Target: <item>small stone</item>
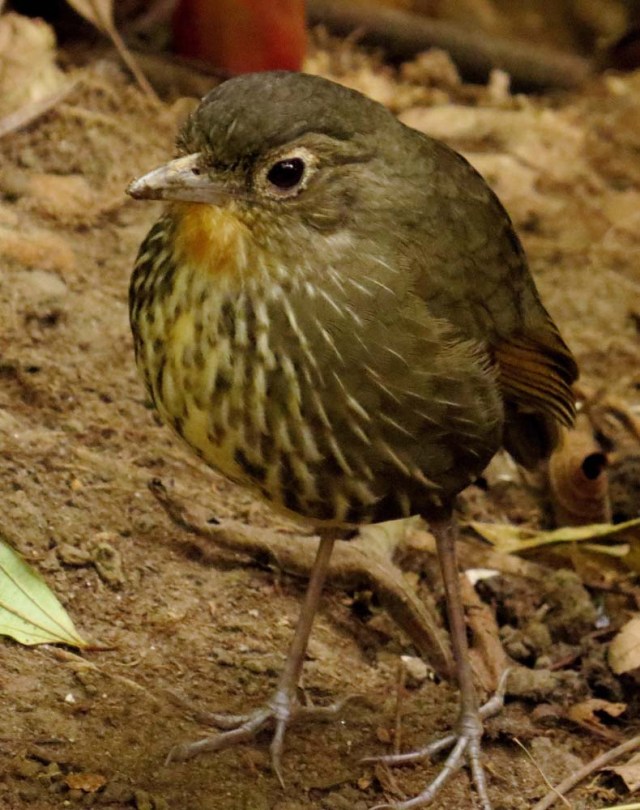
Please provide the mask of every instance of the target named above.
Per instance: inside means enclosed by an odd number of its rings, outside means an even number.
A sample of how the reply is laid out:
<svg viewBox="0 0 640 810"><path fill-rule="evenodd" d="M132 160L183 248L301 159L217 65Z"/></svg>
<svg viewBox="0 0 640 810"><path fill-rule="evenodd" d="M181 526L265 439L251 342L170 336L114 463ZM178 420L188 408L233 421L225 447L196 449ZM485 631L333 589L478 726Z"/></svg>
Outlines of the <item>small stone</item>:
<svg viewBox="0 0 640 810"><path fill-rule="evenodd" d="M532 620L526 624L524 630L530 647L537 653L543 653L551 648L552 642L551 635L549 629L545 623L538 620Z"/></svg>
<svg viewBox="0 0 640 810"><path fill-rule="evenodd" d="M133 797L133 792L130 786L118 781L110 781L99 795L101 803L108 804L121 804L125 805L130 803Z"/></svg>
<svg viewBox="0 0 640 810"><path fill-rule="evenodd" d="M20 778L26 779L35 777L42 769L42 764L33 760L24 758L15 761L13 764L13 773Z"/></svg>
<svg viewBox="0 0 640 810"><path fill-rule="evenodd" d="M55 549L51 549L39 560L39 569L47 573L59 571L61 566L57 557Z"/></svg>
<svg viewBox="0 0 640 810"><path fill-rule="evenodd" d="M52 761L47 764L45 771L46 774L52 778L58 778L61 774L61 770L57 761Z"/></svg>
<svg viewBox="0 0 640 810"><path fill-rule="evenodd" d="M429 669L425 662L419 657L403 655L401 659L405 669L406 677L406 683L407 687L414 688L423 683L429 677Z"/></svg>
<svg viewBox="0 0 640 810"><path fill-rule="evenodd" d="M322 806L323 810L353 810L353 801L349 799L337 792L333 792L322 800Z"/></svg>
<svg viewBox="0 0 640 810"><path fill-rule="evenodd" d="M136 810L153 810L153 806L152 799L149 793L143 790L139 789L135 789L133 793Z"/></svg>
<svg viewBox="0 0 640 810"><path fill-rule="evenodd" d="M38 775L39 781L45 784L58 783L62 775L62 773L58 763L52 760Z"/></svg>
<svg viewBox="0 0 640 810"><path fill-rule="evenodd" d="M594 629L597 616L597 612L590 595L576 572L561 569L554 572L540 583L542 592L549 610L545 617L545 621L549 631L555 640L560 640L575 644L580 643L584 636Z"/></svg>
<svg viewBox="0 0 640 810"><path fill-rule="evenodd" d="M68 543L62 543L57 548L57 554L60 560L67 565L80 566L89 564L92 560L92 556L90 552L85 549L73 545Z"/></svg>
<svg viewBox="0 0 640 810"><path fill-rule="evenodd" d="M120 553L107 538L116 537L111 533L103 532L96 535L95 539L96 543L93 549L92 559L99 576L110 585L118 587L124 583L125 579L122 564L122 559Z"/></svg>
<svg viewBox="0 0 640 810"><path fill-rule="evenodd" d="M237 664L237 656L232 652L219 648L214 648L211 654L217 664L227 667L235 667Z"/></svg>
<svg viewBox="0 0 640 810"><path fill-rule="evenodd" d="M280 673L282 666L282 657L277 654L266 654L256 658L251 658L243 661L242 666L245 670L254 674L265 675L265 674L275 676Z"/></svg>

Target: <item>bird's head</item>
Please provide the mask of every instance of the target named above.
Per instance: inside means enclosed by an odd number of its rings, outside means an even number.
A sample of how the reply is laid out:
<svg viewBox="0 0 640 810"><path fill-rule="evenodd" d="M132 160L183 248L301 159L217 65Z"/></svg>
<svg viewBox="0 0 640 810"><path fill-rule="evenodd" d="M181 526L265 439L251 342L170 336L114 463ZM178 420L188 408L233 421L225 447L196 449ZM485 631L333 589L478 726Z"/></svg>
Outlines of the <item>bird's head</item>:
<svg viewBox="0 0 640 810"><path fill-rule="evenodd" d="M221 230L238 228L261 247L294 257L307 250L322 250L322 238L345 230L355 223L360 232L373 198L387 199L389 186L398 180L388 168L395 163L385 153L391 149L402 149L400 134L404 129L384 107L354 91L321 78L299 73L276 72L245 75L225 82L207 95L185 124L178 139L178 157L132 182L127 191L134 198L166 200L178 217L198 226L218 238Z"/></svg>

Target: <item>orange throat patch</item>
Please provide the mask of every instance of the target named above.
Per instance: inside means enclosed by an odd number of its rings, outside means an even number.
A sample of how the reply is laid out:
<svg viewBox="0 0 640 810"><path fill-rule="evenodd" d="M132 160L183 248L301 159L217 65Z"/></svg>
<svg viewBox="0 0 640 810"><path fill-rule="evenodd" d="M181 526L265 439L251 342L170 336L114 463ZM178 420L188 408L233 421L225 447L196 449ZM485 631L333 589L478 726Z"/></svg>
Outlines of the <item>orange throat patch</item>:
<svg viewBox="0 0 640 810"><path fill-rule="evenodd" d="M175 239L175 252L187 263L213 275L242 275L249 269L247 265L251 235L249 229L239 218L232 204L224 208L200 203L175 203L173 207L177 224Z"/></svg>

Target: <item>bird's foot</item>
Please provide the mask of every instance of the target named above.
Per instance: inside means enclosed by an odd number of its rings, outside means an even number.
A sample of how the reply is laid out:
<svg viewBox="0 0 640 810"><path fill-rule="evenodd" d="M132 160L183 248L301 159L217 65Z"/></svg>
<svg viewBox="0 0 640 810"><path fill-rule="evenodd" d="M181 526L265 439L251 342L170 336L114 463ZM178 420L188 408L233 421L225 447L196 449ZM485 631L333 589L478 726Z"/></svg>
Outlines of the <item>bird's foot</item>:
<svg viewBox="0 0 640 810"><path fill-rule="evenodd" d="M370 810L410 810L428 805L451 776L466 763L469 765L473 782L476 789L482 810L492 810L487 791L485 774L481 762L481 740L483 732L483 720L500 712L503 706L508 671L504 671L496 692L478 711L467 713L463 712L459 718L456 731L420 749L408 753L366 758L364 762L382 763L392 766L425 760L444 750L451 749L439 774L419 795L404 801L377 805Z"/></svg>
<svg viewBox="0 0 640 810"><path fill-rule="evenodd" d="M329 720L337 716L344 706L353 696L348 696L328 706L301 705L296 695L279 688L266 704L249 714L237 715L208 713L199 715L201 719L222 730L221 733L188 743L174 746L167 756L166 763L186 760L205 752L219 751L252 740L261 731L269 726L273 726L273 735L270 747L272 769L283 787L284 783L281 768L281 764L285 733L289 725L310 720Z"/></svg>

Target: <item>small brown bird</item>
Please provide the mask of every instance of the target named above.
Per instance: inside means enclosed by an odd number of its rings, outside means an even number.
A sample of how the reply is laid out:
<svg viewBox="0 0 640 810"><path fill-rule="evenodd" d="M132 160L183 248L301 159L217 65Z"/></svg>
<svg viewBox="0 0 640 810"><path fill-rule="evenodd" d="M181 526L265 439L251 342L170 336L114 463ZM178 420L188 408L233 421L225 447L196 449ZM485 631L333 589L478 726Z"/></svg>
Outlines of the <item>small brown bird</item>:
<svg viewBox="0 0 640 810"><path fill-rule="evenodd" d="M285 729L292 719L319 711L299 706L295 691L335 538L362 524L420 514L428 521L437 540L461 701L456 732L418 754L453 748L438 778L416 798L392 806L407 809L427 804L448 776L467 760L483 809L491 808L480 759L483 711L479 709L470 668L455 554L454 497L476 478L501 446L527 467L548 456L558 441L560 425L571 425L575 414L571 385L578 373L571 354L541 303L509 217L482 177L453 150L399 123L384 107L349 89L310 75L277 72L247 75L226 82L208 94L183 128L178 143L179 157L130 184L129 193L136 198L167 200L166 210L142 243L130 287L130 310L137 362L158 412L207 464L265 499L316 526L322 538L289 657L275 693L263 709L237 719L234 729L173 750L173 759L247 740L268 723L275 725L271 756L278 776ZM393 764L418 755L383 758Z"/></svg>

